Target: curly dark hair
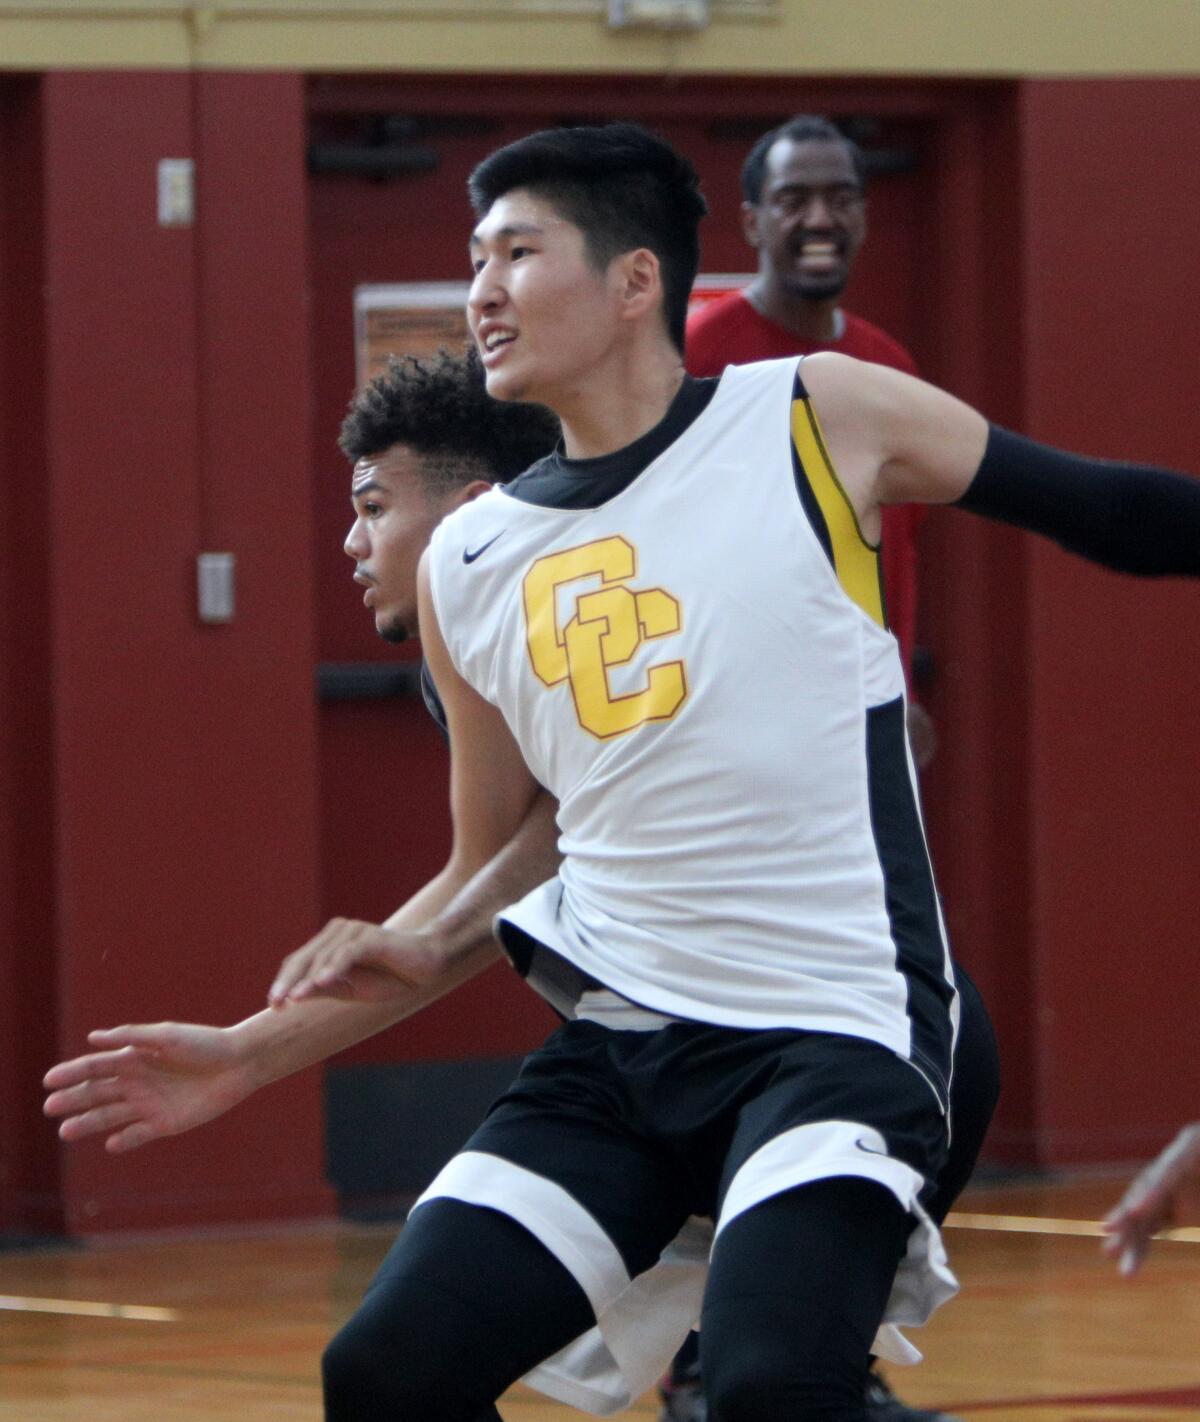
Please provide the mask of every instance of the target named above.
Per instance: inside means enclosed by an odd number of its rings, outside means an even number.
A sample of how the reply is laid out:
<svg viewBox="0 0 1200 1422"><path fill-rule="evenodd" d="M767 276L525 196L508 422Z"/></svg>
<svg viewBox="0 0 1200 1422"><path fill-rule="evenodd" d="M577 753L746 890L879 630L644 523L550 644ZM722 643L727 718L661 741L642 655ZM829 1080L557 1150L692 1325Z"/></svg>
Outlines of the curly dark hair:
<svg viewBox="0 0 1200 1422"><path fill-rule="evenodd" d="M352 464L402 443L422 455L422 471L429 492L445 493L480 477L494 483L509 481L552 450L559 437L559 421L542 406L493 400L486 392L482 365L473 347L460 355L441 347L433 357L390 356L386 370L355 395L342 423L338 444Z"/></svg>
<svg viewBox="0 0 1200 1422"><path fill-rule="evenodd" d="M542 197L583 233L586 251L594 267L602 272L617 255L645 246L659 258L664 292L663 316L672 342L682 353L688 300L700 259L698 228L707 208L694 166L660 137L633 123L616 122L598 126L565 127L537 132L493 152L469 175L468 190L474 213L482 217L504 193L520 188Z"/></svg>
<svg viewBox="0 0 1200 1422"><path fill-rule="evenodd" d="M854 141L826 117L815 115L797 115L785 123L763 134L754 145L744 161L741 173L741 184L745 202L756 206L761 202L769 152L776 142L786 138L797 142L816 141L842 144L850 157L859 188L866 187L866 165L864 153Z"/></svg>

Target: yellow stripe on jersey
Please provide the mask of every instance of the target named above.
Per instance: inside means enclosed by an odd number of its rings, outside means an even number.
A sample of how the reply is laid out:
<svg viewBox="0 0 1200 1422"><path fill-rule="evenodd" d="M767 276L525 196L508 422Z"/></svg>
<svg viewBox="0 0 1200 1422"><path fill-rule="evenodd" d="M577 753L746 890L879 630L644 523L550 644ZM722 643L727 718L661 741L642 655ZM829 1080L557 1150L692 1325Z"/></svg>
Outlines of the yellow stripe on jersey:
<svg viewBox="0 0 1200 1422"><path fill-rule="evenodd" d="M846 594L882 627L886 627L879 550L866 541L861 532L854 509L832 466L815 412L808 399L795 399L792 405L792 437L802 469L825 521L832 547L835 571Z"/></svg>

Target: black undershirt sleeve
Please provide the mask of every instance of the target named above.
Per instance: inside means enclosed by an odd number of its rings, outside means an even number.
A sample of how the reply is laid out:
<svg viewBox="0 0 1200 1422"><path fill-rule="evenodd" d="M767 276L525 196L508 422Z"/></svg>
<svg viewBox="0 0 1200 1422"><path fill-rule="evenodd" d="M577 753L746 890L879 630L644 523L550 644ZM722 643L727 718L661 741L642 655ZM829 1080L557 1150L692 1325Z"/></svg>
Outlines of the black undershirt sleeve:
<svg viewBox="0 0 1200 1422"><path fill-rule="evenodd" d="M973 481L956 506L1050 537L1070 551L1115 570L1146 576L1200 576L1200 480L1154 467L1093 459L1061 451L991 425L986 450Z"/></svg>

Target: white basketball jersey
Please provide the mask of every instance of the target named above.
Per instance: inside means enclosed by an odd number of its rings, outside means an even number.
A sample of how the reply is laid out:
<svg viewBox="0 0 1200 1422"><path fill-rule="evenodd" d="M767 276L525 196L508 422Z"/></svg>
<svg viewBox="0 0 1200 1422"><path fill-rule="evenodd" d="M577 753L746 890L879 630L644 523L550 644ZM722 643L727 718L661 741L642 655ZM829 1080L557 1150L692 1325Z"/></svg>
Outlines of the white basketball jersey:
<svg viewBox="0 0 1200 1422"><path fill-rule="evenodd" d="M559 799L561 874L504 912L507 920L630 1001L669 1015L744 1028L793 1027L868 1037L913 1061L945 1102L957 1003L905 734L905 687L897 645L883 622L876 551L863 542L831 466L794 359L729 368L702 414L618 494L594 509L537 506L497 488L455 512L434 535L430 560L434 606L454 665L467 682L501 711L536 779Z"/></svg>

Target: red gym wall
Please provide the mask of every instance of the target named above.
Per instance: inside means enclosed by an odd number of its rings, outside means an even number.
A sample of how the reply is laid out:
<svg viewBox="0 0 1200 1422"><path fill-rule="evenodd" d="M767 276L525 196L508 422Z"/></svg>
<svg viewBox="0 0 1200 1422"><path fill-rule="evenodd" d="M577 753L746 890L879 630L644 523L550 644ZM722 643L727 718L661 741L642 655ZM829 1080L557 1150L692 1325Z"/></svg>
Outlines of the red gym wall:
<svg viewBox="0 0 1200 1422"><path fill-rule="evenodd" d="M880 116L881 132L919 154L916 173L880 184L854 305L907 340L930 376L1032 435L1087 450L1197 467L1200 419L1184 380L1198 367L1200 206L1183 177L1200 152L1200 83L1175 81L946 85L552 84L406 80L401 86L295 75L65 74L0 81L0 709L0 1231L88 1230L320 1212L331 1204L323 1183L318 1073L278 1085L202 1131L116 1161L89 1147L61 1150L38 1114L40 1073L99 1024L169 1017L228 1022L259 1004L275 963L331 910L382 915L441 862L444 754L415 703L316 704L314 664L396 655L373 639L337 548L347 518L346 469L331 443L353 380L349 298L354 282L461 276L466 215L460 173L487 149L539 121L611 113L647 118L696 151L713 199L706 267L743 266L733 207L744 131L719 126L723 113L753 128L801 107ZM1017 534L939 510L925 530L922 637L936 664L928 699L943 741L926 783L932 836L955 943L982 986L1000 1031L1007 1086L989 1154L1012 1163L1060 1165L1143 1155L1195 1112L1189 1027L1199 1008L1187 909L1200 837L1195 821L1198 602L1193 587L1118 579ZM370 110L477 116L439 146L443 165L418 188L304 177L307 128ZM482 986L357 1054L363 1061L503 1056L536 1040L546 1017L501 969ZM197 624L191 570L204 548L237 553L239 613L230 627ZM193 229L159 229L153 205L156 161L197 158L200 214Z"/></svg>
<svg viewBox="0 0 1200 1422"><path fill-rule="evenodd" d="M4 761L16 793L6 804L5 874L14 884L1 951L9 1022L0 1095L5 1116L0 1221L6 1228L80 1230L319 1212L330 1206L322 1175L317 1080L300 1077L200 1133L123 1160L94 1149L59 1151L37 1112L40 1074L53 1059L82 1049L88 1027L172 1016L224 1023L262 1002L275 962L317 924L316 728L312 693L313 607L309 560L309 396L301 88L296 78L62 73L9 94L8 187L4 279L20 322L3 330L6 430ZM238 558L238 617L231 626L203 627L195 620L194 559L201 549L232 550ZM201 220L195 228L161 229L155 219L156 161L185 155L197 158Z"/></svg>

